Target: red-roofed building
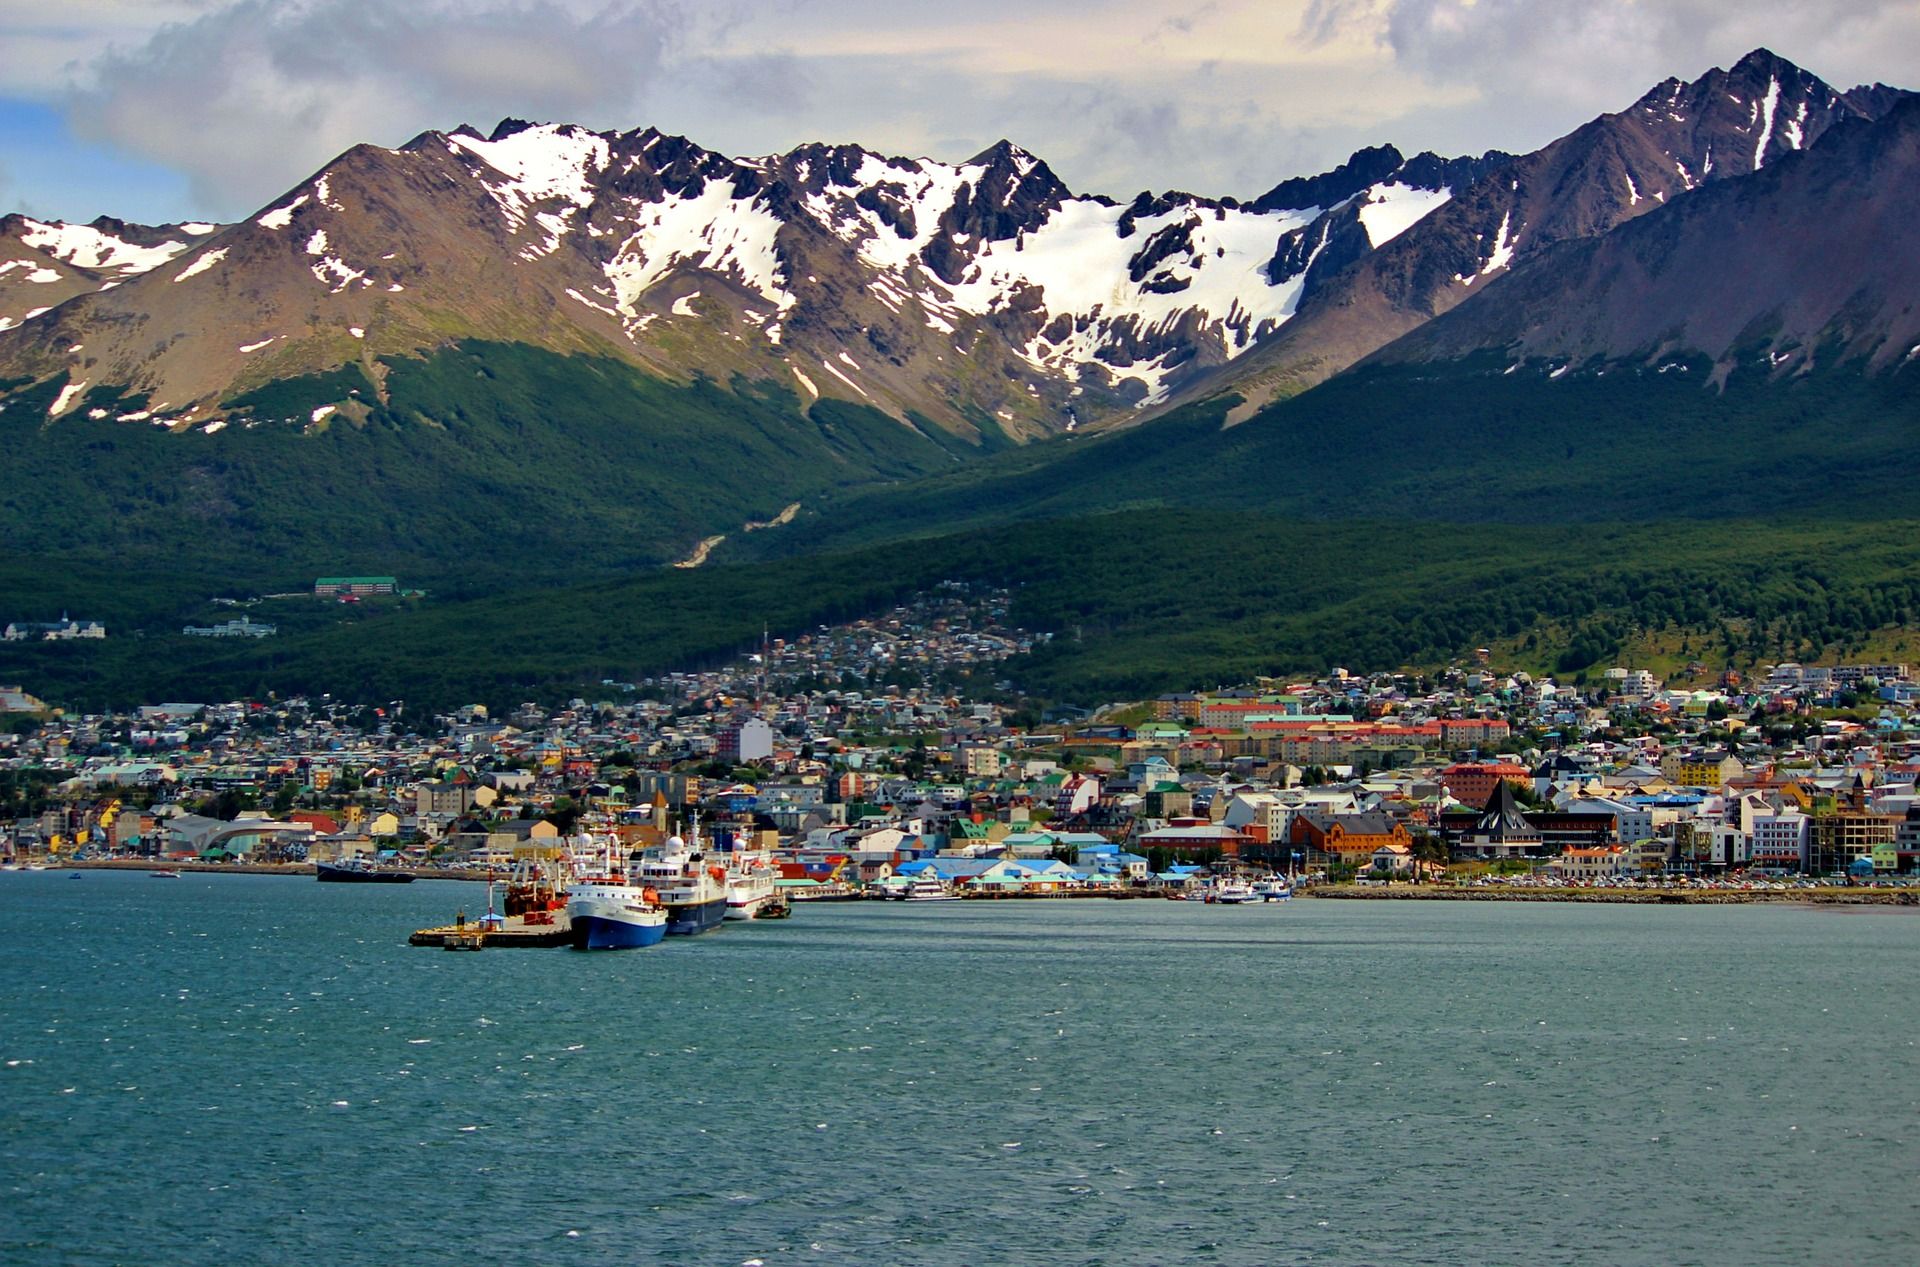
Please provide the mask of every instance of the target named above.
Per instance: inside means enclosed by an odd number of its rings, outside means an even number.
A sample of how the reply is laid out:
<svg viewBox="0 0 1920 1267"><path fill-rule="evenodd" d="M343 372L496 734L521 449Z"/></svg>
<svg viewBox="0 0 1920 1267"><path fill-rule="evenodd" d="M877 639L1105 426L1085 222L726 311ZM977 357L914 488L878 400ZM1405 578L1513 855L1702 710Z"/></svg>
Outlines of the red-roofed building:
<svg viewBox="0 0 1920 1267"><path fill-rule="evenodd" d="M1499 782L1505 781L1517 788L1527 788L1531 782L1530 772L1524 767L1510 762L1458 763L1441 772L1440 781L1454 797L1463 803L1478 808L1485 808Z"/></svg>

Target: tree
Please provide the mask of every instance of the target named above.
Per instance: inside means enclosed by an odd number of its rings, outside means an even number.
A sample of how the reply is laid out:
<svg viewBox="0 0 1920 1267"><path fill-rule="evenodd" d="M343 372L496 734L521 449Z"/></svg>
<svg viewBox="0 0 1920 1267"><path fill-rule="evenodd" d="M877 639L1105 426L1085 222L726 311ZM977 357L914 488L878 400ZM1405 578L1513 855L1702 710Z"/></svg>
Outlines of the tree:
<svg viewBox="0 0 1920 1267"><path fill-rule="evenodd" d="M551 823L564 835L570 834L580 815L580 808L570 797L564 795L556 798L551 809L545 816L545 820Z"/></svg>
<svg viewBox="0 0 1920 1267"><path fill-rule="evenodd" d="M1443 868L1450 863L1450 851L1440 837L1429 833L1422 833L1414 838L1411 851L1415 864L1415 876L1418 883L1426 864L1436 865Z"/></svg>

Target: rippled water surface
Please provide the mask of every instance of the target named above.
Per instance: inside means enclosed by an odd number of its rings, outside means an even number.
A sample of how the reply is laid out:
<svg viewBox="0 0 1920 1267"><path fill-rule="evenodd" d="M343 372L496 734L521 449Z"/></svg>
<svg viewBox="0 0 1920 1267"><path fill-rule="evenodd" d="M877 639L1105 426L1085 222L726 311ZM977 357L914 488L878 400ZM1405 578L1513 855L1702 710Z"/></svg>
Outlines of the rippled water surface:
<svg viewBox="0 0 1920 1267"><path fill-rule="evenodd" d="M30 1264L716 1263L1908 1264L1920 1260L1920 1090L1920 917L1904 911L1323 902L1232 908L1158 902L802 906L795 918L629 952L501 951L462 955L405 946L405 933L480 900L467 885L321 886L303 878L0 874L0 1262Z"/></svg>

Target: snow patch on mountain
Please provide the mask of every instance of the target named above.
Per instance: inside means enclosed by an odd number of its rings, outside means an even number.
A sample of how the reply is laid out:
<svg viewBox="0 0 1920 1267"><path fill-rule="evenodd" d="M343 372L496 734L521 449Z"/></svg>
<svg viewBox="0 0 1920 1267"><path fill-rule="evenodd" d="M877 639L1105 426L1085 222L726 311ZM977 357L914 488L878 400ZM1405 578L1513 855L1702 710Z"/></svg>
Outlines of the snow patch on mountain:
<svg viewBox="0 0 1920 1267"><path fill-rule="evenodd" d="M276 230L284 229L290 225L295 212L309 201L309 195L303 193L286 205L268 211L257 218L255 223L264 228Z"/></svg>
<svg viewBox="0 0 1920 1267"><path fill-rule="evenodd" d="M84 381L70 383L63 387L49 408L48 412L50 417L57 417L68 410L86 388L88 384Z"/></svg>
<svg viewBox="0 0 1920 1267"><path fill-rule="evenodd" d="M1120 231L1129 209L1077 198L1055 209L1037 230L982 244L959 284L944 288L946 302L934 308L979 316L1005 311L1025 292L1036 291L1050 322L1023 348L1023 357L1036 368L1077 378L1097 364L1118 378L1135 377L1156 393L1170 365L1164 353L1149 363L1134 363L1124 349L1127 339L1167 333L1189 315L1217 339L1230 360L1294 314L1303 287L1300 277L1273 285L1265 271L1280 236L1312 221L1300 210L1264 213L1179 202L1160 214L1134 216L1130 234ZM1140 267L1143 249L1156 241L1166 248L1148 266Z"/></svg>
<svg viewBox="0 0 1920 1267"><path fill-rule="evenodd" d="M1357 213L1373 247L1378 248L1399 235L1451 198L1451 189L1444 187L1434 190L1418 188L1395 182L1373 186Z"/></svg>
<svg viewBox="0 0 1920 1267"><path fill-rule="evenodd" d="M206 271L227 257L228 248L222 247L204 253L177 274L172 280L177 284Z"/></svg>
<svg viewBox="0 0 1920 1267"><path fill-rule="evenodd" d="M977 181L986 170L984 166L950 165L922 159L910 163L865 153L850 186L833 186L803 198L803 206L813 218L854 247L862 260L873 267L900 275L913 265L938 230L940 218L953 206L961 186ZM861 197L888 204L902 222L911 217L912 231L904 235L882 217L881 213L855 200ZM803 159L800 168L803 174L807 165Z"/></svg>
<svg viewBox="0 0 1920 1267"><path fill-rule="evenodd" d="M1802 149L1804 145L1805 125L1810 105L1805 99L1798 103L1795 115L1784 125L1784 134L1790 148L1796 150Z"/></svg>
<svg viewBox="0 0 1920 1267"><path fill-rule="evenodd" d="M1780 85L1778 77L1770 78L1768 90L1759 106L1761 131L1756 145L1753 162L1753 170L1759 170L1764 162L1765 152L1773 134L1776 112L1780 98Z"/></svg>
<svg viewBox="0 0 1920 1267"><path fill-rule="evenodd" d="M691 196L669 194L662 202L634 204L633 230L603 270L615 289L615 307L628 318L639 316L635 305L648 290L676 267L685 266L730 275L774 303L778 312L785 314L797 301L787 290L775 242L782 221L761 201L735 199L728 184L709 180L699 194Z"/></svg>
<svg viewBox="0 0 1920 1267"><path fill-rule="evenodd" d="M611 153L607 139L572 125L549 125L527 128L490 141L459 133L447 137L449 148L457 155L463 152L479 160L504 179L486 184L512 231L518 233L538 206L559 200L575 210L591 205L594 197L593 177L605 169Z"/></svg>
<svg viewBox="0 0 1920 1267"><path fill-rule="evenodd" d="M189 244L182 241L169 241L153 247L140 246L89 226L24 219L28 230L20 235L21 242L75 267L99 271L113 271L124 277L144 273L167 262L187 249Z"/></svg>
<svg viewBox="0 0 1920 1267"><path fill-rule="evenodd" d="M0 278L16 269L28 269L21 280L29 283L46 284L60 281L61 275L57 271L37 264L30 260L16 259L0 264Z"/></svg>
<svg viewBox="0 0 1920 1267"><path fill-rule="evenodd" d="M574 288L568 287L564 292L570 297L584 305L595 310L617 318L621 315L615 308L591 300Z"/></svg>
<svg viewBox="0 0 1920 1267"><path fill-rule="evenodd" d="M824 368L842 382L865 398L871 399L870 394L850 377L830 363L823 360L822 364Z"/></svg>
<svg viewBox="0 0 1920 1267"><path fill-rule="evenodd" d="M1517 236L1510 231L1511 223L1511 211L1504 213L1490 255L1480 271L1481 275L1487 275L1506 268L1510 265L1514 255Z"/></svg>
<svg viewBox="0 0 1920 1267"><path fill-rule="evenodd" d="M364 288L374 284L363 271L352 268L341 259L327 253L329 248L328 236L324 229L316 229L307 242L305 249L308 254L322 257L318 263L311 265L309 270L319 283L329 286L329 294L339 294L356 281Z"/></svg>

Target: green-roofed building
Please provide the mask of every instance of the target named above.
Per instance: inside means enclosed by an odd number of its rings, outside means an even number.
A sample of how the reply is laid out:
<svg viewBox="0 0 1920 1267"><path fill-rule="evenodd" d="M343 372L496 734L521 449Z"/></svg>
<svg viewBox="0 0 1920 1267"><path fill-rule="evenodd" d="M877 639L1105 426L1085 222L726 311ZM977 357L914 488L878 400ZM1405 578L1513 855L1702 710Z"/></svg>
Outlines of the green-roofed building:
<svg viewBox="0 0 1920 1267"><path fill-rule="evenodd" d="M397 591L397 578L390 576L336 576L317 578L313 593L318 597L390 595Z"/></svg>

